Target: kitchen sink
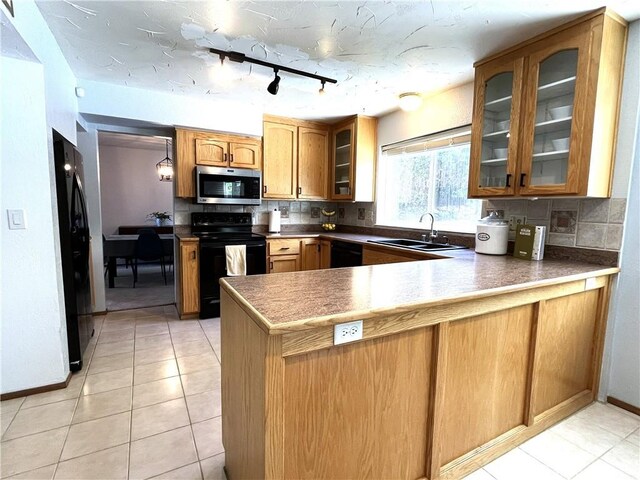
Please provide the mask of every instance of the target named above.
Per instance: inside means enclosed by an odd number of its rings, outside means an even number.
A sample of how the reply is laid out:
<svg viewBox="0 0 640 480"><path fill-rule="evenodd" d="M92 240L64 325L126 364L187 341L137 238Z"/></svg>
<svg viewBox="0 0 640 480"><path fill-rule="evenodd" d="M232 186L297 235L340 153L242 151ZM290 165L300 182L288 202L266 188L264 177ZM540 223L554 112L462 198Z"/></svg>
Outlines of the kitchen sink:
<svg viewBox="0 0 640 480"><path fill-rule="evenodd" d="M463 249L467 247L448 244L430 242L426 242L409 239L392 239L388 240L369 240L370 243L406 248L414 250L434 251L435 250L446 250Z"/></svg>

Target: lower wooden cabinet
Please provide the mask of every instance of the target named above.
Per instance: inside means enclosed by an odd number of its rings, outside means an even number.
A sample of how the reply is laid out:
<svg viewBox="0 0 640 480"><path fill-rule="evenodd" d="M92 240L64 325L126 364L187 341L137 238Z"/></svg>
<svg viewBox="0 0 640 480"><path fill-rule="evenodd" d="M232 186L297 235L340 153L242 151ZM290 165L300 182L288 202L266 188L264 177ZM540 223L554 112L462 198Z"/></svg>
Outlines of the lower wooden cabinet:
<svg viewBox="0 0 640 480"><path fill-rule="evenodd" d="M283 239L267 239L267 269L268 273L278 273L296 271L315 270L325 268L330 268L330 258L331 242L328 240L321 240L318 238L293 238Z"/></svg>
<svg viewBox="0 0 640 480"><path fill-rule="evenodd" d="M372 265L392 263L407 262L422 260L426 260L430 259L420 252L399 252L383 246L377 246L365 245L363 248L363 265ZM436 256L435 258L440 258Z"/></svg>
<svg viewBox="0 0 640 480"><path fill-rule="evenodd" d="M180 239L178 251L179 255L179 271L178 294L178 310L180 317L193 316L199 314L200 308L199 277L199 243L198 239Z"/></svg>

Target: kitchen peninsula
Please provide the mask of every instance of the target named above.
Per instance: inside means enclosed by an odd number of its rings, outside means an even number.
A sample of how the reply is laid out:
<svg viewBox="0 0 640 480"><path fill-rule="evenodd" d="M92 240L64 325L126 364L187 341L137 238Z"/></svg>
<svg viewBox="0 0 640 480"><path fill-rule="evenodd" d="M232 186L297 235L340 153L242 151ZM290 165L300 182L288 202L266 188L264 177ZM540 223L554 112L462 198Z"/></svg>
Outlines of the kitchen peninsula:
<svg viewBox="0 0 640 480"><path fill-rule="evenodd" d="M445 259L222 279L222 383L223 431L227 472L230 479L251 478L460 478L593 401L598 388L610 279L619 269L587 264L552 260L529 262L507 257L481 256L468 251L448 252ZM334 346L334 324L363 319L363 340Z"/></svg>

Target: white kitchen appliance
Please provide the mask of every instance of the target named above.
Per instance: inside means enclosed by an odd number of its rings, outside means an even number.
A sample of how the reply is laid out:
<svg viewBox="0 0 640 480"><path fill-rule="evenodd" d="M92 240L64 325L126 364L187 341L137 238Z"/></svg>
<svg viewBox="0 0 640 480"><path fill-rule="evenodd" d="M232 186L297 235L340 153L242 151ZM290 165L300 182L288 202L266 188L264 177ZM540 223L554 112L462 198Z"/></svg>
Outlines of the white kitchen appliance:
<svg viewBox="0 0 640 480"><path fill-rule="evenodd" d="M496 212L491 212L490 215L480 220L477 226L475 245L475 252L478 253L493 255L505 255L507 251L509 227L508 222L497 216Z"/></svg>

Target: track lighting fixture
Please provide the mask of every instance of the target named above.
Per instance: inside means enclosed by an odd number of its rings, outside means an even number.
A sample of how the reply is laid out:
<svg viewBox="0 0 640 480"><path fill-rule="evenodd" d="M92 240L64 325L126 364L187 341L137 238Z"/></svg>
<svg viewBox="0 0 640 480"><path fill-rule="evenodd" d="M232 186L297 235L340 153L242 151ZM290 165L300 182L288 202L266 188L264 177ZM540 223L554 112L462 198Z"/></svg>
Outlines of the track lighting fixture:
<svg viewBox="0 0 640 480"><path fill-rule="evenodd" d="M324 95L325 93L325 80L321 80L321 87L318 92L320 95Z"/></svg>
<svg viewBox="0 0 640 480"><path fill-rule="evenodd" d="M324 87L326 82L336 84L337 80L326 77L279 65L261 60L248 57L244 53L229 51L225 51L213 48L209 48L209 52L218 55L223 63L226 58L233 62L242 63L246 62L271 68L274 70L275 77L266 90L274 96L278 93L280 78L278 75L279 70L289 73L314 79L321 81L321 85L320 93L324 93Z"/></svg>
<svg viewBox="0 0 640 480"><path fill-rule="evenodd" d="M279 87L279 83L281 79L281 77L277 75L278 71L277 69L274 69L274 73L275 77L273 81L268 85L267 90L270 94L275 95L278 93Z"/></svg>

